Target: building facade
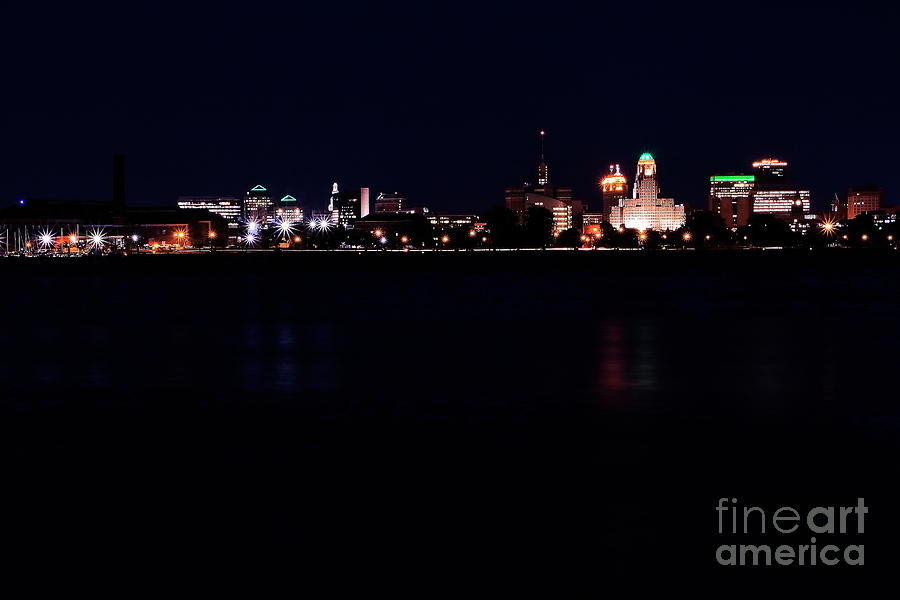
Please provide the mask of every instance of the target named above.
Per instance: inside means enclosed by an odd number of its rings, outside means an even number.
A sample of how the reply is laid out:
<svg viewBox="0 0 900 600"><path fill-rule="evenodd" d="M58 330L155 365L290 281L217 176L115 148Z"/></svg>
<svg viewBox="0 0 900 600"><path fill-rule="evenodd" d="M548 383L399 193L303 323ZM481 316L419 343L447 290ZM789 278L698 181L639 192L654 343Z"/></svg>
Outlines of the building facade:
<svg viewBox="0 0 900 600"><path fill-rule="evenodd" d="M266 226L271 225L275 217L275 210L274 203L268 190L263 185L257 185L246 192L244 203L244 218L249 221L253 221Z"/></svg>
<svg viewBox="0 0 900 600"><path fill-rule="evenodd" d="M882 189L875 187L857 187L848 189L846 207L847 212L846 219L854 219L857 215L880 211L882 204Z"/></svg>
<svg viewBox="0 0 900 600"><path fill-rule="evenodd" d="M787 173L788 162L775 158L764 158L752 163L755 180L755 184L752 199L753 213L771 214L790 222L797 220L804 220L804 215L811 214L811 195L809 190L803 190L791 185Z"/></svg>
<svg viewBox="0 0 900 600"><path fill-rule="evenodd" d="M602 216L604 221L609 221L611 211L613 207L618 207L621 201L625 199L628 193L626 177L621 173L620 164L609 165L609 173L601 179L602 205Z"/></svg>
<svg viewBox="0 0 900 600"><path fill-rule="evenodd" d="M277 203L275 209L275 216L276 220L281 222L286 221L294 223L302 222L304 217L304 213L302 208L296 198L290 195L284 195Z"/></svg>
<svg viewBox="0 0 900 600"><path fill-rule="evenodd" d="M362 215L361 190L355 191L339 191L338 184L334 182L328 208L331 215L331 221L335 224L340 225L346 228L352 228L355 223Z"/></svg>
<svg viewBox="0 0 900 600"><path fill-rule="evenodd" d="M753 210L753 192L755 188L755 175L713 175L710 179L709 210L718 214L722 217L726 227L735 228L747 225Z"/></svg>
<svg viewBox="0 0 900 600"><path fill-rule="evenodd" d="M644 153L639 158L632 197L620 200L619 205L611 208L610 221L611 225L642 230L651 229L661 231L678 229L685 224L685 205L676 204L673 198L660 198L656 161L650 153Z"/></svg>

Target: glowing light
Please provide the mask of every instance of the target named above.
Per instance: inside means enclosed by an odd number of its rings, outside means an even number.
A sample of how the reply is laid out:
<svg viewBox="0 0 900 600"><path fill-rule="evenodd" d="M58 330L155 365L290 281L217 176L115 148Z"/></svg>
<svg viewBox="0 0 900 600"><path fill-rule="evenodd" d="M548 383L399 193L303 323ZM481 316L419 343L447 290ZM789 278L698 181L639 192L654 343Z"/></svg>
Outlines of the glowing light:
<svg viewBox="0 0 900 600"><path fill-rule="evenodd" d="M382 231L377 229L374 232L375 237L382 237L383 233Z"/></svg>
<svg viewBox="0 0 900 600"><path fill-rule="evenodd" d="M755 175L738 175L736 176L711 176L710 179L711 182L755 182Z"/></svg>
<svg viewBox="0 0 900 600"><path fill-rule="evenodd" d="M835 224L832 220L828 219L819 224L819 228L824 235L830 236L834 234Z"/></svg>
<svg viewBox="0 0 900 600"><path fill-rule="evenodd" d="M88 240L88 247L92 250L96 249L98 250L102 250L106 243L107 237L104 229L99 228L95 228L89 231Z"/></svg>
<svg viewBox="0 0 900 600"><path fill-rule="evenodd" d="M78 239L77 236L73 235L70 235L69 238L69 242L73 244L77 243Z"/></svg>
<svg viewBox="0 0 900 600"><path fill-rule="evenodd" d="M758 161L753 162L752 165L754 168L758 168L762 166L776 166L783 167L787 166L787 162L778 159L768 158L766 159L762 159Z"/></svg>
<svg viewBox="0 0 900 600"><path fill-rule="evenodd" d="M449 237L445 235L446 236L441 237L441 241L445 244L449 242Z"/></svg>
<svg viewBox="0 0 900 600"><path fill-rule="evenodd" d="M132 234L131 237L132 242L136 242L135 243L139 240L139 236L136 234Z"/></svg>
<svg viewBox="0 0 900 600"><path fill-rule="evenodd" d="M210 231L208 235L208 236L210 239L214 239L217 237L217 233L214 231Z"/></svg>
<svg viewBox="0 0 900 600"><path fill-rule="evenodd" d="M409 238L406 236L402 236L400 239L401 243L405 244L409 242Z"/></svg>
<svg viewBox="0 0 900 600"><path fill-rule="evenodd" d="M286 239L291 236L295 234L295 224L289 219L281 219L277 224L277 230L281 233L282 237Z"/></svg>
<svg viewBox="0 0 900 600"><path fill-rule="evenodd" d="M869 236L867 234L863 234L861 237L861 238L863 241L867 241Z"/></svg>
<svg viewBox="0 0 900 600"><path fill-rule="evenodd" d="M684 241L690 241L692 237L692 236L689 232L685 232L682 237Z"/></svg>
<svg viewBox="0 0 900 600"><path fill-rule="evenodd" d="M260 222L254 219L248 220L246 225L247 233L256 236L254 235L258 234L261 226Z"/></svg>
<svg viewBox="0 0 900 600"><path fill-rule="evenodd" d="M388 240L387 239L386 237L381 237L379 241L383 244L386 244Z"/></svg>
<svg viewBox="0 0 900 600"><path fill-rule="evenodd" d="M469 237L475 237L476 235L476 234L475 230L470 230L469 233Z"/></svg>
<svg viewBox="0 0 900 600"><path fill-rule="evenodd" d="M300 236L295 236L294 238L294 242L296 243L300 243L302 241Z"/></svg>
<svg viewBox="0 0 900 600"><path fill-rule="evenodd" d="M38 238L38 242L41 248L51 248L54 243L52 233L48 230L42 230L39 234Z"/></svg>
<svg viewBox="0 0 900 600"><path fill-rule="evenodd" d="M648 152L645 152L639 157L639 161L654 161L653 155Z"/></svg>
<svg viewBox="0 0 900 600"><path fill-rule="evenodd" d="M255 246L258 240L258 236L256 234L248 232L243 238L242 242L247 246Z"/></svg>

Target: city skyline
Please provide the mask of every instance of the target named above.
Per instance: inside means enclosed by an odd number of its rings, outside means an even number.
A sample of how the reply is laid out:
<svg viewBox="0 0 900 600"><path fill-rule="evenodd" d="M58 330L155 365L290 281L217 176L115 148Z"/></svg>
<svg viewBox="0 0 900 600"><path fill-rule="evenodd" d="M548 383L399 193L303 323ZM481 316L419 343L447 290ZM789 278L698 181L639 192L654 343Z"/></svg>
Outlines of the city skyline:
<svg viewBox="0 0 900 600"><path fill-rule="evenodd" d="M890 155L896 130L895 93L890 84L861 93L841 75L853 72L853 81L882 81L880 63L869 57L889 54L890 22L874 4L856 4L852 11L820 2L815 8L783 5L772 11L747 11L734 6L688 7L649 2L639 17L609 3L575 10L566 4L517 6L513 9L483 8L471 19L461 5L428 17L408 6L352 11L257 5L240 13L146 7L112 29L84 19L75 35L62 16L49 20L23 4L10 9L12 27L3 40L19 57L8 75L20 91L7 97L0 197L4 202L26 196L91 198L106 187L105 157L116 151L130 156L131 199L142 205L161 205L182 194L236 194L259 182L304 200L325 192L333 180L348 188L399 190L436 210L480 210L493 204L496 190L522 182L539 156L534 132L546 128L548 161L555 176L589 201L609 163L627 163L646 150L663 162L666 195L695 205L706 197L707 177L770 155L789 159L798 180L809 182L816 209L823 209L834 192L877 183L889 192L900 188L900 174L871 170L872 157ZM648 77L659 94L619 93L619 86L633 91L635 77ZM835 31L857 31L861 44L836 43ZM249 34L265 44L237 43ZM640 18L640 40L629 33ZM759 46L759 31L766 31L767 47ZM612 85L612 73L620 73L623 84Z"/></svg>

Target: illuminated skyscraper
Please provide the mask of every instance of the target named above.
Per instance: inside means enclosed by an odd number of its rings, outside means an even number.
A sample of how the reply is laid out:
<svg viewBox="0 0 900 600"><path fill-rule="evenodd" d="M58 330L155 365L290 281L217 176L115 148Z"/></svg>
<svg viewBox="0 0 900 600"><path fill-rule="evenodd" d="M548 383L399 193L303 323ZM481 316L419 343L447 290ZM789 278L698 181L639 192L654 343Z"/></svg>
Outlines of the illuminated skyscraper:
<svg viewBox="0 0 900 600"><path fill-rule="evenodd" d="M540 145L541 149L540 154L540 161L538 169L538 185L543 186L549 184L549 168L545 161L544 150L544 141L545 131L541 130L540 133Z"/></svg>
<svg viewBox="0 0 900 600"><path fill-rule="evenodd" d="M765 158L754 162L752 166L754 170L755 182L762 189L783 187L785 180L785 170L787 166L787 162L774 158Z"/></svg>
<svg viewBox="0 0 900 600"><path fill-rule="evenodd" d="M300 206L296 198L290 195L286 195L279 200L275 209L276 219L281 220L295 222L301 222L304 217L303 210Z"/></svg>
<svg viewBox="0 0 900 600"><path fill-rule="evenodd" d="M403 205L406 199L399 192L381 192L376 198L374 205L374 213L400 213L403 209Z"/></svg>
<svg viewBox="0 0 900 600"><path fill-rule="evenodd" d="M361 217L361 204L359 191L343 192L339 191L337 182L333 186L328 208L331 215L331 221L346 228L352 227L356 220Z"/></svg>
<svg viewBox="0 0 900 600"><path fill-rule="evenodd" d="M625 177L621 172L619 164L609 165L609 173L601 179L602 201L602 210L603 220L609 221L611 209L618 206L621 200L625 199L627 195L627 182Z"/></svg>
<svg viewBox="0 0 900 600"><path fill-rule="evenodd" d="M881 209L881 205L882 189L875 187L858 187L848 189L846 206L847 208L847 219L853 219L858 215L877 211Z"/></svg>
<svg viewBox="0 0 900 600"><path fill-rule="evenodd" d="M644 153L639 157L634 188L633 197L620 200L619 205L611 208L610 223L614 226L623 226L636 229L673 230L685 224L685 214L684 205L675 205L674 198L659 198L659 189L655 159L650 153Z"/></svg>
<svg viewBox="0 0 900 600"><path fill-rule="evenodd" d="M244 215L247 220L255 221L263 225L271 225L275 217L274 204L269 193L265 187L261 185L256 185L246 193L244 204Z"/></svg>
<svg viewBox="0 0 900 600"><path fill-rule="evenodd" d="M790 221L801 219L811 211L810 191L798 189L789 183L786 170L788 163L777 158L765 158L753 163L755 183L752 200L754 213L760 213L771 214L783 219Z"/></svg>
<svg viewBox="0 0 900 600"><path fill-rule="evenodd" d="M709 210L721 215L726 227L734 228L746 225L753 211L753 204L752 197L755 184L755 175L713 175L710 179Z"/></svg>

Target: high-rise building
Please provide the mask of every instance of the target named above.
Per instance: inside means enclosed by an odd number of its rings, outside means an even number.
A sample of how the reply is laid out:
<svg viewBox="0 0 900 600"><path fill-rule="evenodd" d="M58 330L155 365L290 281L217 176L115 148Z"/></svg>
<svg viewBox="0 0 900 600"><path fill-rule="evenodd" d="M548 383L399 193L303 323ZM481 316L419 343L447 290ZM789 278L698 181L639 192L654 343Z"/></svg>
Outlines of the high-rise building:
<svg viewBox="0 0 900 600"><path fill-rule="evenodd" d="M369 188L360 188L360 218L367 216L371 212L370 203L369 192Z"/></svg>
<svg viewBox="0 0 900 600"><path fill-rule="evenodd" d="M673 198L660 198L656 162L651 153L643 153L639 158L634 186L633 197L622 199L617 207L611 207L610 222L613 226L623 226L636 229L673 230L683 226L685 222L685 205L676 205Z"/></svg>
<svg viewBox="0 0 900 600"><path fill-rule="evenodd" d="M766 158L753 162L752 166L754 170L755 182L757 186L763 189L776 189L784 185L785 181L785 170L787 166L787 162L774 158Z"/></svg>
<svg viewBox="0 0 900 600"><path fill-rule="evenodd" d="M403 208L406 198L397 192L383 192L376 196L373 213L398 213L403 212Z"/></svg>
<svg viewBox="0 0 900 600"><path fill-rule="evenodd" d="M755 175L713 175L710 179L709 210L715 212L721 216L726 226L732 228L746 226L753 211L753 202L752 198L755 185Z"/></svg>
<svg viewBox="0 0 900 600"><path fill-rule="evenodd" d="M811 211L811 202L809 190L802 190L790 184L787 174L788 162L775 158L767 158L753 162L755 180L752 198L753 213L771 214L788 221L803 220Z"/></svg>
<svg viewBox="0 0 900 600"><path fill-rule="evenodd" d="M882 189L877 187L857 187L848 189L846 206L847 208L847 219L854 219L857 215L869 213L881 210L882 194Z"/></svg>
<svg viewBox="0 0 900 600"><path fill-rule="evenodd" d="M277 203L275 209L275 216L277 220L282 221L299 222L303 221L304 215L302 207L300 207L296 198L290 195L284 195Z"/></svg>
<svg viewBox="0 0 900 600"><path fill-rule="evenodd" d="M362 204L363 190L368 197L368 188L352 191L339 191L337 183L334 183L328 209L331 214L331 221L346 228L351 228L354 224L362 215Z"/></svg>
<svg viewBox="0 0 900 600"><path fill-rule="evenodd" d="M620 164L609 165L609 173L601 179L602 203L602 210L603 220L609 221L610 213L612 208L619 206L620 201L625 199L627 195L627 182L626 177L621 173Z"/></svg>
<svg viewBox="0 0 900 600"><path fill-rule="evenodd" d="M551 183L548 166L544 154L544 140L545 132L541 130L540 135L541 144L540 159L537 171L537 185L526 183L520 188L509 188L505 190L505 199L506 207L516 213L520 222L524 221L525 213L530 206L542 206L551 212L553 216L553 232L557 234L562 231L574 227L581 227L584 206L582 202L573 198L573 189L568 187L556 187Z"/></svg>
<svg viewBox="0 0 900 600"><path fill-rule="evenodd" d="M274 204L268 191L263 185L257 185L246 192L244 204L244 217L249 221L254 221L262 225L271 225L275 216Z"/></svg>

